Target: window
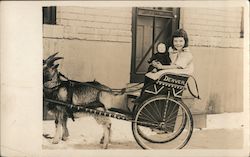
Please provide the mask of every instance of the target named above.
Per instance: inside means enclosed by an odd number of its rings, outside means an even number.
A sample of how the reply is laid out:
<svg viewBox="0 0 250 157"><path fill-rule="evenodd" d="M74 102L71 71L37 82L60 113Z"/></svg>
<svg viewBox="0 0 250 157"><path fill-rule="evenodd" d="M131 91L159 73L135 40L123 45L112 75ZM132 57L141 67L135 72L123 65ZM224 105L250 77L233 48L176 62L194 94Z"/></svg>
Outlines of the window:
<svg viewBox="0 0 250 157"><path fill-rule="evenodd" d="M50 6L52 7L43 7L43 24L51 24L55 25L56 23L56 7L54 6Z"/></svg>
<svg viewBox="0 0 250 157"><path fill-rule="evenodd" d="M147 72L148 64L148 60L152 54L156 52L156 45L160 42L164 42L168 46L170 45L170 41L172 34L179 26L179 8L150 8L133 8L132 31L132 48L131 69L130 82L143 82L145 73Z"/></svg>

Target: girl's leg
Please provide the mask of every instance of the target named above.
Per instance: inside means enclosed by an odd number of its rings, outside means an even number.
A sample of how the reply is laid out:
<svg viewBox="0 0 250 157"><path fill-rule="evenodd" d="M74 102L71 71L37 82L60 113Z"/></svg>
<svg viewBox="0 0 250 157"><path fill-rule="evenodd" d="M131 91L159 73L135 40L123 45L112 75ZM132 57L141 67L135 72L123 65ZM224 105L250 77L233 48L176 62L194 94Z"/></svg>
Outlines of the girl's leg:
<svg viewBox="0 0 250 157"><path fill-rule="evenodd" d="M149 94L144 92L147 87L149 87L149 86L154 84L155 80L152 79L146 76L145 75L144 81L144 85L141 90L140 95L134 102L135 103L142 103L145 99L149 97Z"/></svg>
<svg viewBox="0 0 250 157"><path fill-rule="evenodd" d="M146 76L145 75L144 82L144 87L145 87L154 83L155 80L152 79Z"/></svg>

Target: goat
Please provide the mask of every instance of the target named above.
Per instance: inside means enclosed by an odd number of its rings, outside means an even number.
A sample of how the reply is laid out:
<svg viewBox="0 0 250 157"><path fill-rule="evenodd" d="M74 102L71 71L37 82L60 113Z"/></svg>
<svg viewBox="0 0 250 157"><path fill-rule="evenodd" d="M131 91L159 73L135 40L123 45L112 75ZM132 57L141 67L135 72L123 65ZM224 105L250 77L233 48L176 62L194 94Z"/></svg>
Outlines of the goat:
<svg viewBox="0 0 250 157"><path fill-rule="evenodd" d="M61 57L56 57L57 53L56 53L46 58L48 59L43 60L43 91L44 97L69 103L76 105L86 106L102 110L106 110L111 103L112 94L106 91L100 90L101 88L105 88L105 86L96 81L87 83L92 85L90 87L85 83L72 83L68 81L63 81L60 77L60 73L58 69L59 64L54 64L55 60L64 59ZM67 140L69 134L67 126L67 120L70 116L74 120L75 113L74 113L67 108L63 106L59 106L54 104L48 103L48 109L54 113L55 117L55 134L52 143L54 144L58 144L61 136L62 140ZM101 117L97 115L93 115L98 124L101 124L103 127L103 135L100 141L103 149L107 149L110 141L111 122L109 117ZM100 88L95 88L95 86L98 87ZM63 131L61 132L61 127Z"/></svg>

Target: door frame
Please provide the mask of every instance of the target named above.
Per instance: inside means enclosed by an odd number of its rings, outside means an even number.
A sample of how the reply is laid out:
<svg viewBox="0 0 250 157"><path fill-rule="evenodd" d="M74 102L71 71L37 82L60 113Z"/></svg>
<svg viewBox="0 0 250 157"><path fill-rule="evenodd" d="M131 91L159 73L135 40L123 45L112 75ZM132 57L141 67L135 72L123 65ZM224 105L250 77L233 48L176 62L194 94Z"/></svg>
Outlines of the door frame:
<svg viewBox="0 0 250 157"><path fill-rule="evenodd" d="M180 8L171 8L173 9L172 12L164 12L160 10L154 9L134 7L133 9L132 7L132 48L131 61L130 80L131 83L143 82L145 73L137 73L136 68L136 47L137 29L137 20L138 16L160 17L163 18L171 18L172 20L172 29L171 33L172 35L174 31L179 28L180 14ZM140 10L143 10L147 11L152 14L143 13L144 12ZM151 48L155 47L154 43L153 42Z"/></svg>

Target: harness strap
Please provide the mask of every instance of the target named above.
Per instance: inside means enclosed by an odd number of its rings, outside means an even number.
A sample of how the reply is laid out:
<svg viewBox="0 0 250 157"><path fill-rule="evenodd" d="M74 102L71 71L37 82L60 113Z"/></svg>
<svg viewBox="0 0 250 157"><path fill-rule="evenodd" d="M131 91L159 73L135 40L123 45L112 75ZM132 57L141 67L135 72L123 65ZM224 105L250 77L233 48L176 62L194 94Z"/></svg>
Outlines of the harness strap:
<svg viewBox="0 0 250 157"><path fill-rule="evenodd" d="M103 91L111 93L115 95L123 95L125 93L129 93L137 91L143 89L141 88L140 88L132 90L128 90L128 89L138 86L143 83L139 83L130 87L126 88L118 89L113 89L108 87L104 85L101 86L103 86L108 89L106 89L99 87L96 86L86 82L80 82L72 80L71 80L61 73L59 71L59 75L61 76L70 82L74 82L83 84L97 89L101 91ZM198 85L196 80L191 74L190 77L194 80L197 93L197 95L194 94L190 87L189 83L187 83L187 86L189 91L192 96L196 98L201 99L199 93Z"/></svg>
<svg viewBox="0 0 250 157"><path fill-rule="evenodd" d="M53 91L52 92L56 90L57 90L60 85L56 85L58 86L55 86L51 88L50 88L43 86L44 89L49 91Z"/></svg>
<svg viewBox="0 0 250 157"><path fill-rule="evenodd" d="M67 92L67 102L71 104L74 102L72 102L73 100L73 88L70 82L69 81L69 86ZM73 111L69 109L67 109L68 112L70 117L71 117L73 121L75 121L73 113Z"/></svg>
<svg viewBox="0 0 250 157"><path fill-rule="evenodd" d="M69 79L64 75L60 72L59 71L59 76L61 76L67 80L69 81Z"/></svg>
<svg viewBox="0 0 250 157"><path fill-rule="evenodd" d="M115 95L123 95L125 93L129 93L134 92L139 90L141 89L137 89L128 91L129 88L132 88L141 84L141 83L134 85L128 88L114 89L111 88L102 84L102 85L104 88L96 86L86 82L80 82L73 80L71 80L64 75L60 72L59 71L59 76L63 77L65 79L71 83L73 82L76 83L80 83L80 84L89 86L97 89L101 91L103 91L114 94Z"/></svg>

